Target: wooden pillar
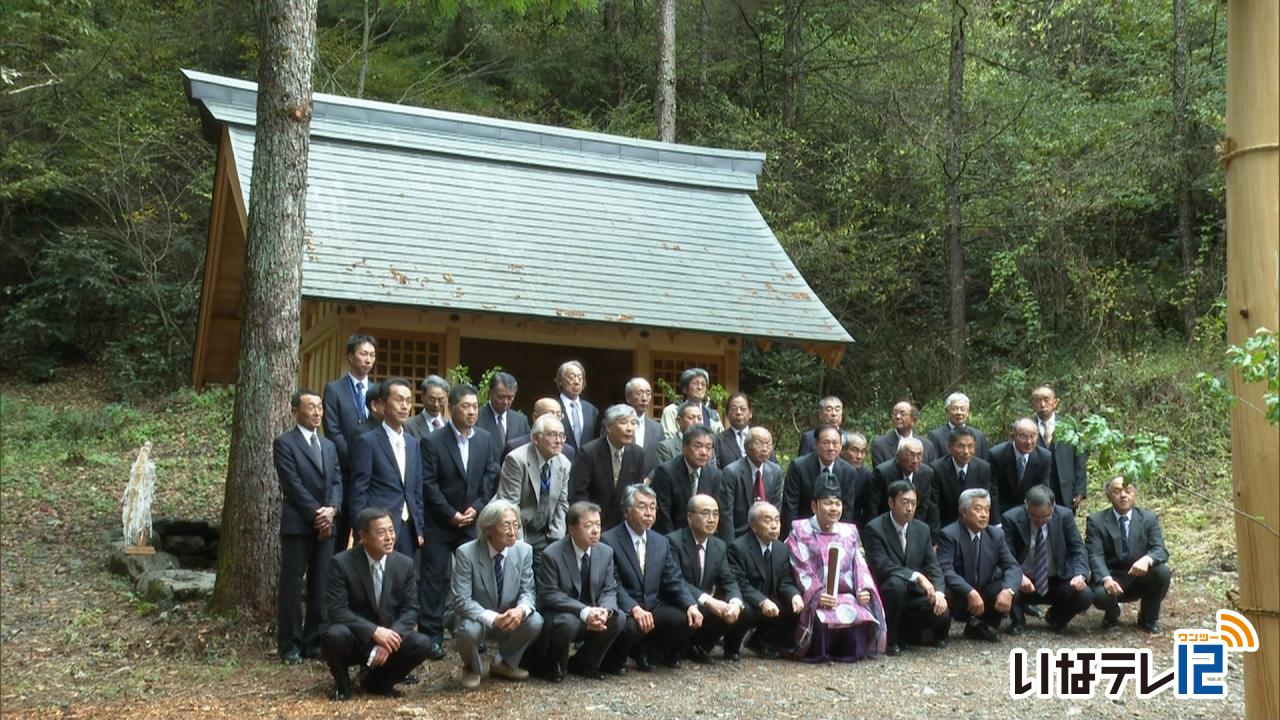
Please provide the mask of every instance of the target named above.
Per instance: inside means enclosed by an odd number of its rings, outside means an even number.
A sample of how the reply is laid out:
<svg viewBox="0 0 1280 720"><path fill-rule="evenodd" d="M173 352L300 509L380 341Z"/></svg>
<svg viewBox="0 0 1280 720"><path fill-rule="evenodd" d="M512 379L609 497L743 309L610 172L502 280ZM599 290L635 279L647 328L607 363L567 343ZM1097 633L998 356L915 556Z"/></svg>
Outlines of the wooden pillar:
<svg viewBox="0 0 1280 720"><path fill-rule="evenodd" d="M455 325L451 325L446 328L444 354L444 369L446 372L460 363L461 354L460 353L460 328ZM482 373L484 369L472 369Z"/></svg>
<svg viewBox="0 0 1280 720"><path fill-rule="evenodd" d="M632 373L634 377L640 377L648 379L652 382L650 375L651 369L651 353L650 344L646 341L640 341L633 352Z"/></svg>
<svg viewBox="0 0 1280 720"><path fill-rule="evenodd" d="M740 366L739 359L740 349L739 345L734 345L726 349L724 353L723 370L723 384L726 390L731 394L738 391L739 387L739 382Z"/></svg>
<svg viewBox="0 0 1280 720"><path fill-rule="evenodd" d="M1280 32L1280 4L1273 0L1230 0L1228 7L1226 139L1223 144L1228 240L1228 278L1227 301L1228 341L1239 346L1259 328L1280 329L1280 167ZM1261 649L1244 657L1246 717L1252 718L1280 718L1280 540L1255 522L1237 515L1236 528L1240 583L1240 608L1258 630ZM1272 528L1280 525L1280 428L1270 425L1258 408L1264 407L1262 383L1244 385L1234 370L1231 377L1233 391L1246 402L1237 403L1232 412L1232 460L1235 505L1245 513L1259 516Z"/></svg>

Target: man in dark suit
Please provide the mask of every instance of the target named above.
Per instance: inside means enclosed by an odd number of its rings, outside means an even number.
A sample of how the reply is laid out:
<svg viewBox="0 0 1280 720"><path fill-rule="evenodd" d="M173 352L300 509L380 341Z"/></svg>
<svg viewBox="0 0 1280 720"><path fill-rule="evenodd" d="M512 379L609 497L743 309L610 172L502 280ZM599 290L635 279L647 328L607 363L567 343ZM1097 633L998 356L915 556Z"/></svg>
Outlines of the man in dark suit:
<svg viewBox="0 0 1280 720"><path fill-rule="evenodd" d="M1110 629L1118 624L1120 613L1119 603L1141 599L1138 626L1152 635L1160 632L1159 619L1160 609L1171 582L1171 570L1158 516L1135 506L1137 490L1134 484L1119 476L1108 481L1106 492L1112 507L1090 515L1087 521L1086 542L1092 575L1092 590L1095 607L1105 612L1103 628Z"/></svg>
<svg viewBox="0 0 1280 720"><path fill-rule="evenodd" d="M697 494L707 494L718 499L723 497L721 473L714 463L714 435L702 425L694 425L685 431L682 440L682 455L658 466L654 471L651 486L658 499L658 515L654 525L654 531L665 534L686 526L687 518L686 508L691 497Z"/></svg>
<svg viewBox="0 0 1280 720"><path fill-rule="evenodd" d="M964 393L953 392L946 398L945 409L948 421L928 433L928 441L933 444L937 458L944 458L948 453L950 436L953 430L964 428L969 430L974 440L976 456L985 461L989 460L989 448L986 436L979 430L967 425L970 412L970 400Z"/></svg>
<svg viewBox="0 0 1280 720"><path fill-rule="evenodd" d="M1053 438L1057 421L1056 412L1058 400L1053 389L1046 385L1034 389L1031 397L1039 433L1038 444L1050 451L1053 458L1050 473L1050 486L1060 504L1070 507L1076 513L1087 494L1087 457L1073 445Z"/></svg>
<svg viewBox="0 0 1280 720"><path fill-rule="evenodd" d="M841 455L855 470L865 471L869 475L871 470L866 467L866 462L869 452L869 443L863 434L856 432L843 432L844 438L842 445Z"/></svg>
<svg viewBox="0 0 1280 720"><path fill-rule="evenodd" d="M721 469L743 457L745 453L752 413L749 398L745 393L735 392L729 396L726 407L726 418L729 426L716 436L715 452L717 465Z"/></svg>
<svg viewBox="0 0 1280 720"><path fill-rule="evenodd" d="M939 535L937 554L945 583L949 607L953 617L966 623L964 637L997 643L999 626L1011 610L1021 579L1020 570L1010 551L1001 528L989 526L990 510L990 496L984 489L971 488L960 493L960 520L945 527Z"/></svg>
<svg viewBox="0 0 1280 720"><path fill-rule="evenodd" d="M469 384L456 384L451 389L449 400L451 417L449 424L422 440L423 483L422 490L426 516L426 540L421 553L421 611L418 626L433 643L433 654L442 653L443 621L451 555L463 544L475 538L475 519L492 496L498 472L497 455L491 435L475 426L478 409L477 390Z"/></svg>
<svg viewBox="0 0 1280 720"><path fill-rule="evenodd" d="M384 405L386 388L382 382L369 382L365 394L366 416L347 436L347 443L349 448L354 447L355 440L359 437L372 430L380 427L384 418Z"/></svg>
<svg viewBox="0 0 1280 720"><path fill-rule="evenodd" d="M1013 424L1011 441L1002 442L991 449L991 464L994 483L998 489L998 506L1001 514L1024 503L1027 489L1036 485L1049 485L1052 457L1049 451L1037 445L1038 431L1034 422L1029 418L1021 418Z"/></svg>
<svg viewBox="0 0 1280 720"><path fill-rule="evenodd" d="M749 428L745 456L724 468L722 475L724 514L725 523L718 535L727 542L750 533L749 511L754 502L765 501L776 507L782 503L783 472L780 466L769 458L773 453L773 439L768 430L759 426Z"/></svg>
<svg viewBox="0 0 1280 720"><path fill-rule="evenodd" d="M607 652L622 631L623 621L618 604L613 549L601 541L601 507L591 502L579 502L570 506L567 513L568 535L548 546L537 571L537 604L544 617L543 632L533 650L525 656L527 667L539 667L543 677L553 682L562 682L566 670L574 674L593 679L603 679L602 662ZM573 658L569 657L570 650L578 641L582 644ZM625 674L625 665L611 668L617 674Z"/></svg>
<svg viewBox="0 0 1280 720"><path fill-rule="evenodd" d="M677 408L676 415L677 433L664 439L660 442L656 451L656 459L659 466L681 455L683 446L683 435L690 428L696 426L702 426L702 405L692 402L683 402ZM651 473L648 477L652 477Z"/></svg>
<svg viewBox="0 0 1280 720"><path fill-rule="evenodd" d="M625 402L636 410L637 422L634 442L636 446L644 451L645 462L644 477L649 477L658 463L657 454L659 445L664 440L664 434L660 423L652 417L652 403L653 393L650 383L643 377L634 377L629 380L624 387Z"/></svg>
<svg viewBox="0 0 1280 720"><path fill-rule="evenodd" d="M541 398L535 402L529 420L531 427L542 415L549 415L553 417L564 426L563 415L559 400L547 397L549 398ZM509 435L500 457L500 463L514 450L527 444L531 441L531 432L520 435ZM576 456L575 449L566 442L563 446L561 452L571 464Z"/></svg>
<svg viewBox="0 0 1280 720"><path fill-rule="evenodd" d="M945 582L933 548L932 534L927 524L915 519L918 493L910 483L900 480L889 485L887 491L889 510L868 523L863 534L865 551L885 608L887 642L886 655L899 656L906 642L944 647L950 630L951 618L944 590Z"/></svg>
<svg viewBox="0 0 1280 720"><path fill-rule="evenodd" d="M348 373L330 382L324 386L322 400L324 415L323 425L325 437L334 443L338 454L343 480L344 501L349 504L352 494L348 438L354 433L357 426L369 416L365 400L370 380L369 375L376 361L376 343L372 337L362 334L353 334L347 341ZM350 507L343 506L338 514L334 532L335 541L340 550L347 546L351 520Z"/></svg>
<svg viewBox="0 0 1280 720"><path fill-rule="evenodd" d="M912 401L902 400L894 405L891 412L891 421L892 429L884 435L874 439L871 450L873 466L878 466L894 458L901 440L918 436L913 432L919 420L919 409ZM937 458L933 443L921 436L923 447L923 459L925 463L930 463Z"/></svg>
<svg viewBox="0 0 1280 720"><path fill-rule="evenodd" d="M448 399L450 384L442 377L433 374L427 376L420 385L423 410L408 420L404 426L407 433L420 440L430 433L441 428L448 423Z"/></svg>
<svg viewBox="0 0 1280 720"><path fill-rule="evenodd" d="M712 663L711 652L723 636L740 622L754 624L756 610L744 607L738 584L729 562L726 543L715 535L718 528L721 512L714 497L700 493L693 496L687 504L687 526L666 535L691 596L695 598L703 616L702 626L692 634L682 654L701 664ZM725 660L737 661L741 658L737 651L724 653Z"/></svg>
<svg viewBox="0 0 1280 720"><path fill-rule="evenodd" d="M542 629L543 619L536 609L536 598L531 547L519 539L520 526L518 508L507 500L495 499L481 510L476 521L478 537L461 545L454 554L454 567L451 580L453 606L457 620L453 639L463 664L462 686L471 690L479 686L484 667L481 657L481 645L487 641L497 647L488 668L490 676L518 682L528 680L529 672L521 667L524 654L537 639Z"/></svg>
<svg viewBox="0 0 1280 720"><path fill-rule="evenodd" d="M817 431L815 452L794 459L787 470L784 486L781 533L784 538L788 535L791 524L796 519L803 519L813 516L812 505L821 475L829 472L836 476L842 491L842 515L840 521L853 523L859 517L873 517L880 501L872 482L859 485L858 477L851 466L840 457L842 446L839 430L833 426L825 426Z"/></svg>
<svg viewBox="0 0 1280 720"><path fill-rule="evenodd" d="M563 425L552 415L548 414L539 417L534 423L531 442L507 456L502 464L496 497L514 503L519 509L524 541L530 545L534 553L534 570L538 570L539 556L550 543L564 536L566 514L569 506L570 464L561 452L564 445Z"/></svg>
<svg viewBox="0 0 1280 720"><path fill-rule="evenodd" d="M642 482L644 462L643 452L634 446L635 412L629 405L616 404L606 409L604 421L604 435L584 445L572 464L570 475L570 502L592 501L602 508L604 527L610 528L622 521L622 514L619 510L623 489L632 484Z"/></svg>
<svg viewBox="0 0 1280 720"><path fill-rule="evenodd" d="M430 642L413 629L418 616L416 567L412 559L396 551L395 528L391 514L381 507L371 507L362 511L355 524L359 531L359 544L334 556L331 560L326 595L328 625L321 640L321 652L335 681L334 699L345 700L350 697L351 687L348 665L359 664L369 668L363 682L364 690L373 695L400 696L394 687L428 657Z"/></svg>
<svg viewBox="0 0 1280 720"><path fill-rule="evenodd" d="M412 391L408 381L402 378L393 378L383 382L381 392L386 394L384 419L382 425L356 438L352 446L352 488L351 511L358 515L364 508L377 507L385 509L391 514L396 531L398 551L411 558L422 541L424 527L422 499L422 466L418 443L404 433L403 425L412 409Z"/></svg>
<svg viewBox="0 0 1280 720"><path fill-rule="evenodd" d="M318 434L323 414L321 395L311 390L303 389L294 393L291 402L297 426L274 439L273 458L283 500L280 519L281 563L278 597L277 653L285 664L300 664L304 657L316 657L319 652L320 633L325 624L325 594L330 560L333 554L333 532L336 515L342 506L342 477L335 445ZM308 583L305 627L301 615L301 585L304 572Z"/></svg>
<svg viewBox="0 0 1280 720"><path fill-rule="evenodd" d="M597 437L599 414L596 406L580 396L585 387L585 370L580 362L571 360L562 364L557 370L556 383L560 391L559 399L563 414L562 422L566 425L566 443L577 451Z"/></svg>
<svg viewBox="0 0 1280 720"><path fill-rule="evenodd" d="M918 509L916 513L929 527L935 542L941 528L937 497L937 480L932 467L923 463L924 444L918 436L902 440L900 444L895 458L876 467L873 474L877 497L886 498L879 510L888 512L887 489L890 484L899 480L908 481L917 492Z"/></svg>
<svg viewBox="0 0 1280 720"><path fill-rule="evenodd" d="M629 655L640 671L651 672L656 669L650 658L662 658L668 666L679 668L682 660L672 652L686 643L691 633L702 625L703 616L682 577L666 537L651 530L657 511L656 496L648 486L637 484L627 487L621 496L625 521L604 533L603 542L613 549L619 608L627 616L622 633L611 647L604 662L605 671L617 674Z"/></svg>
<svg viewBox="0 0 1280 720"><path fill-rule="evenodd" d="M1049 604L1050 608L1045 617L1053 633L1062 633L1072 618L1088 609L1092 602L1092 593L1087 585L1088 572L1087 551L1075 523L1074 512L1055 503L1053 493L1048 487L1041 485L1027 490L1024 506L1011 509L1004 516L1002 527L1014 558L1020 565L1022 574L1019 594L1013 609L1011 634L1020 635L1025 627L1026 605Z"/></svg>
<svg viewBox="0 0 1280 720"><path fill-rule="evenodd" d="M842 437L842 443L848 437L849 433L843 429L843 404L841 399L835 396L828 396L821 399L818 406L817 425L802 435L797 456L804 455L814 452L816 445L816 433L821 427L829 425L840 429Z"/></svg>
<svg viewBox="0 0 1280 720"><path fill-rule="evenodd" d="M530 433L530 421L523 413L512 408L518 389L516 379L511 374L504 372L496 372L489 379L488 401L478 412L477 426L490 434L495 439L495 447L498 451L503 448L508 437L525 435Z"/></svg>
<svg viewBox="0 0 1280 720"><path fill-rule="evenodd" d="M754 621L756 631L748 647L764 658L774 658L793 649L796 623L803 606L803 598L793 580L790 553L786 545L778 540L781 522L777 508L768 502L755 502L748 511L751 532L736 539L729 546L729 556L745 605L756 610ZM738 652L747 631L751 626L747 618L743 618L725 635L724 650L726 654Z"/></svg>
<svg viewBox="0 0 1280 720"><path fill-rule="evenodd" d="M934 472L940 526L944 527L959 519L958 504L960 493L971 487L983 488L990 493L993 507L1000 507L999 492L992 478L992 469L988 462L976 456L976 435L971 427L961 426L952 430L948 439L947 452L931 464Z"/></svg>

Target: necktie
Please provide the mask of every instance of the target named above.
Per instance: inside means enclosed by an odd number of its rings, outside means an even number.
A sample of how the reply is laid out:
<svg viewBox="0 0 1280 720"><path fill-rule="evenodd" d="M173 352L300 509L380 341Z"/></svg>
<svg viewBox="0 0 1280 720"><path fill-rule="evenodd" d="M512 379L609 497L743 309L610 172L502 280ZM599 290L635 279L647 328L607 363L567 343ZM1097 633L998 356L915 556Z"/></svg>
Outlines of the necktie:
<svg viewBox="0 0 1280 720"><path fill-rule="evenodd" d="M914 474L913 473L907 475L904 479L908 484L912 485L913 489L915 487L913 478Z"/></svg>
<svg viewBox="0 0 1280 720"><path fill-rule="evenodd" d="M899 530L899 534L902 551L905 558L907 548L907 526L903 525Z"/></svg>
<svg viewBox="0 0 1280 720"><path fill-rule="evenodd" d="M358 400L356 411L359 419L362 422L368 418L368 408L366 400L365 387L363 382L359 381L356 384L356 389Z"/></svg>
<svg viewBox="0 0 1280 720"><path fill-rule="evenodd" d="M645 573L646 559L645 555L646 545L644 536L642 534L636 542L636 552L642 577Z"/></svg>
<svg viewBox="0 0 1280 720"><path fill-rule="evenodd" d="M543 497L550 493L551 473L550 463L547 462L542 465L540 484L540 492Z"/></svg>
<svg viewBox="0 0 1280 720"><path fill-rule="evenodd" d="M746 430L737 430L736 433L738 447L741 455L745 455L745 438Z"/></svg>
<svg viewBox="0 0 1280 720"><path fill-rule="evenodd" d="M1038 594L1042 596L1046 594L1048 589L1048 579L1049 575L1048 562L1046 543L1046 529L1043 525L1039 530L1036 543L1035 560L1035 576L1034 583Z"/></svg>
<svg viewBox="0 0 1280 720"><path fill-rule="evenodd" d="M580 589L579 598L580 602L589 606L592 604L590 589L590 572L591 562L589 550L583 554L580 565Z"/></svg>
<svg viewBox="0 0 1280 720"><path fill-rule="evenodd" d="M1126 514L1120 517L1121 535L1123 557L1127 559L1130 555L1129 530L1129 518Z"/></svg>
<svg viewBox="0 0 1280 720"><path fill-rule="evenodd" d="M441 420L437 417L432 420L432 426L433 430L437 430L441 428L442 424Z"/></svg>
<svg viewBox="0 0 1280 720"><path fill-rule="evenodd" d="M697 547L698 554L697 579L697 585L701 588L704 571L705 561L705 544L698 544Z"/></svg>
<svg viewBox="0 0 1280 720"><path fill-rule="evenodd" d="M1055 423L1052 420L1043 424L1043 437L1046 447L1051 446Z"/></svg>
<svg viewBox="0 0 1280 720"><path fill-rule="evenodd" d="M458 443L463 472L467 472L469 457L469 437L458 435Z"/></svg>
<svg viewBox="0 0 1280 720"><path fill-rule="evenodd" d="M398 467L402 486L405 484L405 449L403 437L391 436L391 443ZM401 520L406 522L409 518L408 505L406 501L402 506Z"/></svg>
<svg viewBox="0 0 1280 720"><path fill-rule="evenodd" d="M572 413L571 421L573 434L575 439L575 446L581 446L582 424L582 416L579 402L576 400L572 402L571 409Z"/></svg>
<svg viewBox="0 0 1280 720"><path fill-rule="evenodd" d="M691 494L694 495L698 494L698 487L700 471L700 468L694 468L691 474Z"/></svg>
<svg viewBox="0 0 1280 720"><path fill-rule="evenodd" d="M315 433L312 433L310 439L310 449L317 466L323 468L323 460L321 448L318 437Z"/></svg>
<svg viewBox="0 0 1280 720"><path fill-rule="evenodd" d="M611 454L613 482L614 486L617 486L620 474L623 450L621 449L616 449Z"/></svg>
<svg viewBox="0 0 1280 720"><path fill-rule="evenodd" d="M960 468L958 474L959 485L963 490L966 486L966 475L967 471L966 468Z"/></svg>
<svg viewBox="0 0 1280 720"><path fill-rule="evenodd" d="M502 601L504 582L504 556L501 552L494 556L494 562L495 584L497 592L497 598L500 605Z"/></svg>
<svg viewBox="0 0 1280 720"><path fill-rule="evenodd" d="M980 546L979 541L980 535L974 534L971 541L972 547L972 559L973 561L969 579L971 585L975 588L980 587L979 576L980 554Z"/></svg>
<svg viewBox="0 0 1280 720"><path fill-rule="evenodd" d="M380 605L381 601L383 585L383 568L381 562L373 562L370 566L374 595L374 601L375 607Z"/></svg>
<svg viewBox="0 0 1280 720"><path fill-rule="evenodd" d="M764 501L766 498L766 493L764 484L762 468L757 468L755 478L754 499L757 501Z"/></svg>
<svg viewBox="0 0 1280 720"><path fill-rule="evenodd" d="M1028 455L1019 455L1018 460L1018 479L1020 484L1024 478Z"/></svg>
<svg viewBox="0 0 1280 720"><path fill-rule="evenodd" d="M765 580L766 578L766 585L765 589L767 594L773 593L775 588L774 584L775 580L773 566L771 560L771 546L766 546L764 550L763 555L766 571Z"/></svg>

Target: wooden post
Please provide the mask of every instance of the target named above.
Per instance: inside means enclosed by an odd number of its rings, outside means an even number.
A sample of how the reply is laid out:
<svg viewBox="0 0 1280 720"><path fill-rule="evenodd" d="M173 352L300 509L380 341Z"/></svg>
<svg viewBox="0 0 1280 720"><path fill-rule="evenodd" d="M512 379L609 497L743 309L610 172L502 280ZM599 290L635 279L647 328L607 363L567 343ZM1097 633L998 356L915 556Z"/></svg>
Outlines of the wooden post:
<svg viewBox="0 0 1280 720"><path fill-rule="evenodd" d="M1228 239L1227 340L1239 346L1260 327L1280 329L1280 259L1280 148L1280 48L1278 44L1280 5L1274 0L1230 0L1228 10L1226 139L1223 144ZM1259 632L1260 650L1244 656L1246 717L1252 718L1280 718L1280 540L1253 521L1236 516L1240 585L1239 607ZM1280 429L1269 424L1257 408L1264 407L1262 384L1242 385L1238 372L1232 371L1233 392L1247 402L1237 403L1232 412L1232 458L1235 503L1243 512L1261 516L1270 527L1280 526Z"/></svg>

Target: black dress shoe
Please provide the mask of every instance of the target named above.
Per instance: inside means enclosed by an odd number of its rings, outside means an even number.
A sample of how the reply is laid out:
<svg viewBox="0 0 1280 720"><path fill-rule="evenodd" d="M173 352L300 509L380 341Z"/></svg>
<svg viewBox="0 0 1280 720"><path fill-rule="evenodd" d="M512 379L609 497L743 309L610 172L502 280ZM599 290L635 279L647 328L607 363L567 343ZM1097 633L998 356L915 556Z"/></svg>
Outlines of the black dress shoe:
<svg viewBox="0 0 1280 720"><path fill-rule="evenodd" d="M347 688L337 688L330 694L330 699L336 701L348 701L351 697L351 692L349 687Z"/></svg>
<svg viewBox="0 0 1280 720"><path fill-rule="evenodd" d="M780 656L778 650L768 645L753 643L748 643L747 648L760 657L767 659L776 659Z"/></svg>
<svg viewBox="0 0 1280 720"><path fill-rule="evenodd" d="M710 654L703 648L697 645L690 645L686 652L691 660L700 664L711 664L715 661Z"/></svg>
<svg viewBox="0 0 1280 720"><path fill-rule="evenodd" d="M1139 619L1138 625L1140 629L1150 634L1158 634L1162 631L1158 621L1147 622Z"/></svg>
<svg viewBox="0 0 1280 720"><path fill-rule="evenodd" d="M1044 612L1038 605L1032 604L1027 604L1024 609L1026 614L1038 618L1044 617Z"/></svg>
<svg viewBox="0 0 1280 720"><path fill-rule="evenodd" d="M624 663L620 665L616 664L604 664L600 669L606 674L620 677L627 675L627 668Z"/></svg>
<svg viewBox="0 0 1280 720"><path fill-rule="evenodd" d="M681 656L673 653L665 656L662 661L665 666L672 669L680 669L683 665Z"/></svg>
<svg viewBox="0 0 1280 720"><path fill-rule="evenodd" d="M998 642L999 638L997 632L987 624L979 622L966 625L963 635L967 638L990 642Z"/></svg>
<svg viewBox="0 0 1280 720"><path fill-rule="evenodd" d="M594 680L600 680L605 679L605 675L602 671L575 657L570 659L568 666L569 672L575 675Z"/></svg>
<svg viewBox="0 0 1280 720"><path fill-rule="evenodd" d="M1012 636L1022 636L1025 632L1025 623L1013 623L1008 630L1008 634Z"/></svg>
<svg viewBox="0 0 1280 720"><path fill-rule="evenodd" d="M941 638L934 642L932 646L937 649L943 649L947 648L948 644L947 639Z"/></svg>
<svg viewBox="0 0 1280 720"><path fill-rule="evenodd" d="M427 654L427 659L432 661L444 659L446 653L440 642L433 642Z"/></svg>
<svg viewBox="0 0 1280 720"><path fill-rule="evenodd" d="M733 650L724 650L723 655L723 659L727 661L734 662L739 662L741 658L740 652Z"/></svg>
<svg viewBox="0 0 1280 720"><path fill-rule="evenodd" d="M299 652L293 651L281 656L281 660L283 664L292 666L301 664L305 661Z"/></svg>
<svg viewBox="0 0 1280 720"><path fill-rule="evenodd" d="M1120 617L1120 611L1118 607L1113 610L1109 610L1105 613L1101 628L1104 630L1109 630L1118 626Z"/></svg>
<svg viewBox="0 0 1280 720"><path fill-rule="evenodd" d="M656 666L651 662L646 654L638 654L633 657L637 669L643 672L651 673L656 671Z"/></svg>
<svg viewBox="0 0 1280 720"><path fill-rule="evenodd" d="M393 698L401 698L404 696L403 692L392 686L381 686L364 684L363 688L366 694L374 696Z"/></svg>
<svg viewBox="0 0 1280 720"><path fill-rule="evenodd" d="M415 685L421 682L420 678L414 673L410 673L404 677L404 678L401 682L408 685Z"/></svg>
<svg viewBox="0 0 1280 720"><path fill-rule="evenodd" d="M899 657L902 653L902 649L900 645L896 643L887 645L885 655L891 657Z"/></svg>

